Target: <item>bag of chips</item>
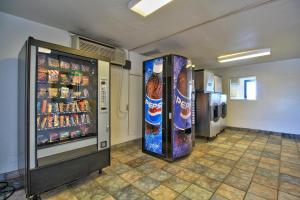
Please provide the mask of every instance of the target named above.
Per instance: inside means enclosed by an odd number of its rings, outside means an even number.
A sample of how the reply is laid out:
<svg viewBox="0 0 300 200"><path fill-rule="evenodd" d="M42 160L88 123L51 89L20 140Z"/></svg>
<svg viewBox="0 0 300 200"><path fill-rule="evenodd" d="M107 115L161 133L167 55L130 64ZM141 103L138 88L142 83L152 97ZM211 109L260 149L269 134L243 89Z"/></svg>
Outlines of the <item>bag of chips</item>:
<svg viewBox="0 0 300 200"><path fill-rule="evenodd" d="M59 66L59 60L54 58L48 57L48 65L49 67L53 67L58 68Z"/></svg>
<svg viewBox="0 0 300 200"><path fill-rule="evenodd" d="M58 89L56 88L50 88L48 89L49 91L49 96L50 98L55 97L57 97L58 93Z"/></svg>
<svg viewBox="0 0 300 200"><path fill-rule="evenodd" d="M74 70L80 70L80 65L72 62L71 65L71 69Z"/></svg>
<svg viewBox="0 0 300 200"><path fill-rule="evenodd" d="M65 69L70 69L70 63L64 61L60 61L60 68Z"/></svg>
<svg viewBox="0 0 300 200"><path fill-rule="evenodd" d="M82 86L87 87L89 84L89 77L87 76L82 76Z"/></svg>
<svg viewBox="0 0 300 200"><path fill-rule="evenodd" d="M69 96L69 88L65 87L61 87L61 98L68 98Z"/></svg>

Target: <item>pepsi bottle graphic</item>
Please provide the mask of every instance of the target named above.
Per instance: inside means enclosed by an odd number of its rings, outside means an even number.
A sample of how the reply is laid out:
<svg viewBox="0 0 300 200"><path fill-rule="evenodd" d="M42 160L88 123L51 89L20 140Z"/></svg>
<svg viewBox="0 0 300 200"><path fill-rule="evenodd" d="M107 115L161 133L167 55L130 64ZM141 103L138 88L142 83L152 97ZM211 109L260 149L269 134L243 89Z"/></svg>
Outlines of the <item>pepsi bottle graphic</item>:
<svg viewBox="0 0 300 200"><path fill-rule="evenodd" d="M191 102L190 89L188 85L188 72L186 67L182 65L182 68L178 74L175 92L174 118L174 122L175 130L177 133L176 142L177 144L184 143L186 140L186 134L185 130L191 128Z"/></svg>
<svg viewBox="0 0 300 200"><path fill-rule="evenodd" d="M154 61L154 63L153 70L151 75L148 80L146 86L145 108L145 130L146 134L151 134L156 135L159 133L162 122L162 93L163 83L162 76L163 64L162 59L158 59Z"/></svg>

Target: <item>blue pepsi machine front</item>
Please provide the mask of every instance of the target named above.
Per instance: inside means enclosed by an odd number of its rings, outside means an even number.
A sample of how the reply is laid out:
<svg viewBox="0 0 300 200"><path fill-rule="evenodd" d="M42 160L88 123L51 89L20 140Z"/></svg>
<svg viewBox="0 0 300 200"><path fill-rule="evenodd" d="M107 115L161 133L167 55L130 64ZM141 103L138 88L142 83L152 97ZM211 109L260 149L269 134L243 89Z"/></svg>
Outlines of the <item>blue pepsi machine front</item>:
<svg viewBox="0 0 300 200"><path fill-rule="evenodd" d="M144 80L143 95L143 152L169 160L173 160L188 155L192 150L192 88L192 66L188 64L187 58L176 55L169 55L145 61L144 60L143 68Z"/></svg>

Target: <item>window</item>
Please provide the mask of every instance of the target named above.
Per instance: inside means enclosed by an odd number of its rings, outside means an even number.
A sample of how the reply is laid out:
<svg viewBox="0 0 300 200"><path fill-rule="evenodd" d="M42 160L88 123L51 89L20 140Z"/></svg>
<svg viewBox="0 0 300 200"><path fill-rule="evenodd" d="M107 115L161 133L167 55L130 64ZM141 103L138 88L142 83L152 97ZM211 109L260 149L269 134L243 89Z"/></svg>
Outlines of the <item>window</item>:
<svg viewBox="0 0 300 200"><path fill-rule="evenodd" d="M254 76L250 76L252 77L246 77L234 78L230 79L230 99L235 100L256 100L256 77Z"/></svg>

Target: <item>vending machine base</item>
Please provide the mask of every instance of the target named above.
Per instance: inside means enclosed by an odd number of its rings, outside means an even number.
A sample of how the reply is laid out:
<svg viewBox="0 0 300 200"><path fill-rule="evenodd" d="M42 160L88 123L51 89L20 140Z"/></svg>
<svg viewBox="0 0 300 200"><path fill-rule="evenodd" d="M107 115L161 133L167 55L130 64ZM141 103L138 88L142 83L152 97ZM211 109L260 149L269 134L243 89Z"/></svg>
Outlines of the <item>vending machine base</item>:
<svg viewBox="0 0 300 200"><path fill-rule="evenodd" d="M81 157L66 161L51 165L49 165L31 170L28 173L28 177L29 181L27 187L28 188L27 197L36 196L42 193L68 183L73 182L73 181L87 176L91 173L102 169L110 164L110 160L109 156L110 152L110 149L107 149L100 151ZM98 159L101 158L101 160Z"/></svg>

